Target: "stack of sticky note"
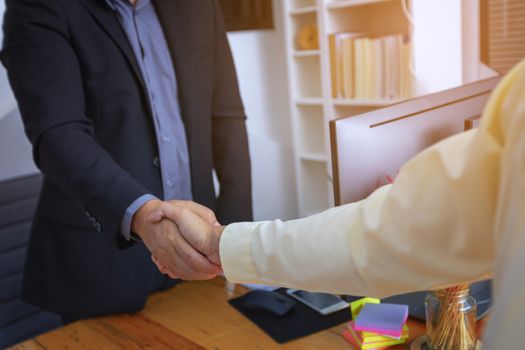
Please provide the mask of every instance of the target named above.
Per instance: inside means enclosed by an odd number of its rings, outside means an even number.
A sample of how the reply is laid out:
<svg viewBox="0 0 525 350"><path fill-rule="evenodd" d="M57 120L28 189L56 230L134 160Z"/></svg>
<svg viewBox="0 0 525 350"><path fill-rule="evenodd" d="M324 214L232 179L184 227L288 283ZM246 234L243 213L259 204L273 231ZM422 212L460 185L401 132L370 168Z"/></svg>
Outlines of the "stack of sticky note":
<svg viewBox="0 0 525 350"><path fill-rule="evenodd" d="M405 343L409 336L409 331L406 323L408 315L408 305L386 304L381 304L378 299L367 298L363 298L351 304L353 319L342 333L345 339L358 349L383 349L395 345Z"/></svg>

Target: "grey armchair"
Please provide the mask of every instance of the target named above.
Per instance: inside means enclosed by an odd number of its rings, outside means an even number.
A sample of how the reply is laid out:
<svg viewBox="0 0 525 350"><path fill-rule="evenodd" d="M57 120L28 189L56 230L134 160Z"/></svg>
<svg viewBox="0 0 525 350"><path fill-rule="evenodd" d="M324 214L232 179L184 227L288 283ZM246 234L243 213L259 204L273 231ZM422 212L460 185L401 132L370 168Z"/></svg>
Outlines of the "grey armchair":
<svg viewBox="0 0 525 350"><path fill-rule="evenodd" d="M42 182L42 177L38 174L0 182L0 349L24 340L61 325L61 317L24 303L21 299L22 276L31 224Z"/></svg>

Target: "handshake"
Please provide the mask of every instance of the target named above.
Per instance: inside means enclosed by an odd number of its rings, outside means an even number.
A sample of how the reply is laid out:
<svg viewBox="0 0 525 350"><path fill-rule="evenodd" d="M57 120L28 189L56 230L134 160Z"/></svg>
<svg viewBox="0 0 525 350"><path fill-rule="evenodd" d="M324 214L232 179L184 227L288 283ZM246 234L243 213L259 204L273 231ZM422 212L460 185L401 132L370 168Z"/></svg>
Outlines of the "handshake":
<svg viewBox="0 0 525 350"><path fill-rule="evenodd" d="M191 201L174 200L170 201L151 200L142 206L133 216L131 228L134 233L138 234L152 255L152 259L161 273L166 274L173 278L188 280L202 280L211 279L222 273L219 249L220 237L224 228L218 222L214 214L210 209Z"/></svg>

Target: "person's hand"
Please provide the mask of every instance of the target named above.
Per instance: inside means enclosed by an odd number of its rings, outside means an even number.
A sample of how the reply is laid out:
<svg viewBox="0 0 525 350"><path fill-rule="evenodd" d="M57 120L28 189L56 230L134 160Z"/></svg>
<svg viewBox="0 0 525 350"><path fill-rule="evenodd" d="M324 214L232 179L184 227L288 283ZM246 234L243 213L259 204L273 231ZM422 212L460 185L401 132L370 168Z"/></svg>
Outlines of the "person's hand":
<svg viewBox="0 0 525 350"><path fill-rule="evenodd" d="M182 236L180 231L175 223L169 220L160 220L154 221L147 219L155 212L164 212L173 206L169 203L158 200L151 200L142 206L134 215L132 221L132 231L139 235L146 246L155 258L155 261L167 271L172 278L179 278L187 280L201 280L214 278L218 274L222 272L220 266L212 263L206 256L202 254L195 248ZM207 213L206 220L216 222L215 215L211 216Z"/></svg>
<svg viewBox="0 0 525 350"><path fill-rule="evenodd" d="M220 266L219 242L223 229L217 221L211 210L194 202L180 201L171 201L169 206L163 206L153 213L149 218L154 224L162 221L168 219L176 223L183 237L196 249L208 258L210 262ZM171 275L174 272L167 266L163 265L155 255L152 258L161 272Z"/></svg>

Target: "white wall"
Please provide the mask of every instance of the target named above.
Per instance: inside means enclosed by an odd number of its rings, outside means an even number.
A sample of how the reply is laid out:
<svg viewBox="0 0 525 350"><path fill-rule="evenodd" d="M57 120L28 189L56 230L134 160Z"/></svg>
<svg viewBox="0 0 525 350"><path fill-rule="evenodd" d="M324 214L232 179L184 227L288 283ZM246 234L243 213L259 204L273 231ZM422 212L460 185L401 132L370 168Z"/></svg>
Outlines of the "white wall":
<svg viewBox="0 0 525 350"><path fill-rule="evenodd" d="M12 93L9 87L6 74L4 67L0 64L0 120L4 117L11 111L14 109L16 104ZM3 22L3 15L5 8L4 1L0 1L0 26ZM0 44L3 39L3 30L0 30Z"/></svg>
<svg viewBox="0 0 525 350"><path fill-rule="evenodd" d="M274 30L233 32L228 35L236 66L242 96L248 120L248 129L252 167L254 214L256 220L280 218L289 219L297 217L297 206L290 119L287 79L283 16L279 0L274 0Z"/></svg>
<svg viewBox="0 0 525 350"><path fill-rule="evenodd" d="M0 181L20 176L39 172L32 160L31 147L23 131L23 126L17 108L0 119Z"/></svg>
<svg viewBox="0 0 525 350"><path fill-rule="evenodd" d="M467 83L496 76L499 74L493 69L481 62L481 55L480 51L481 47L480 18L480 0L462 0L462 25L463 33L462 37L463 45L463 83Z"/></svg>
<svg viewBox="0 0 525 350"><path fill-rule="evenodd" d="M416 94L422 94L429 93L450 88L493 76L497 74L480 62L479 45L480 39L479 26L479 0L412 0L412 14L415 28L413 32L415 71L417 77L416 86Z"/></svg>
<svg viewBox="0 0 525 350"><path fill-rule="evenodd" d="M413 35L415 70L417 78L416 93L423 94L442 90L456 86L461 85L463 77L462 42L461 34L462 32L461 1L455 0L413 0L411 3L415 29Z"/></svg>

